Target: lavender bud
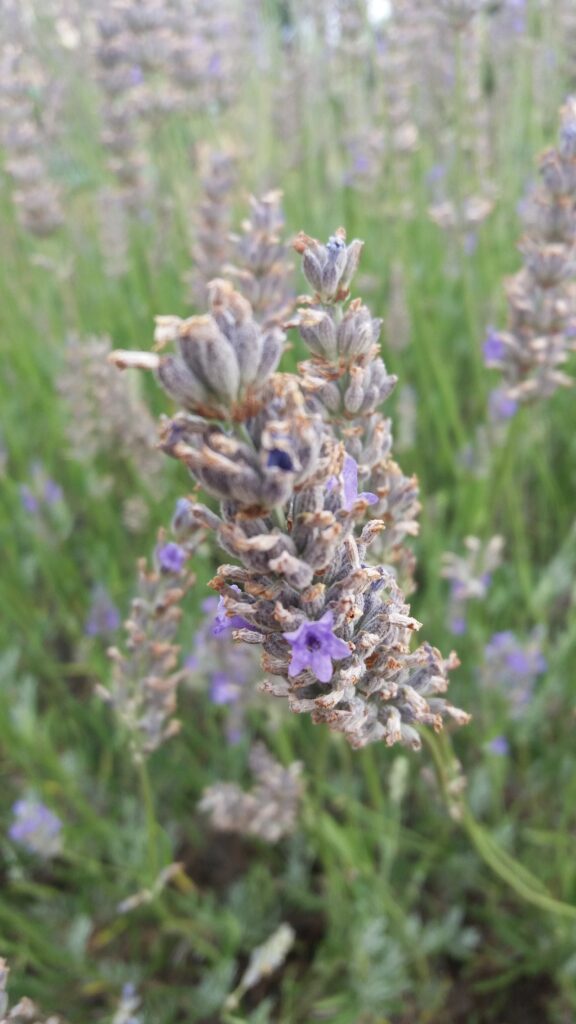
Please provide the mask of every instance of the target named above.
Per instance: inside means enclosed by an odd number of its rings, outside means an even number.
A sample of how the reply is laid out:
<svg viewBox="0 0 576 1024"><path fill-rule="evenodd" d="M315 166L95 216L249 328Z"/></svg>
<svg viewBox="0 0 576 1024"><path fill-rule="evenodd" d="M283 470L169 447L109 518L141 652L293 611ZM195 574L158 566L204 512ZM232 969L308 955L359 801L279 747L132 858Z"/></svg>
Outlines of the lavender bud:
<svg viewBox="0 0 576 1024"><path fill-rule="evenodd" d="M346 246L344 229L339 229L324 245L301 232L294 241L294 248L303 256L302 265L305 276L323 302L331 303L346 295L350 283L358 265L363 246L362 242L356 240Z"/></svg>
<svg viewBox="0 0 576 1024"><path fill-rule="evenodd" d="M298 321L299 333L306 344L314 354L330 361L336 361L338 353L335 325L328 313L316 310L304 310Z"/></svg>
<svg viewBox="0 0 576 1024"><path fill-rule="evenodd" d="M382 321L373 319L368 308L359 301L356 300L350 304L338 329L337 339L338 355L345 360L369 354L378 342Z"/></svg>

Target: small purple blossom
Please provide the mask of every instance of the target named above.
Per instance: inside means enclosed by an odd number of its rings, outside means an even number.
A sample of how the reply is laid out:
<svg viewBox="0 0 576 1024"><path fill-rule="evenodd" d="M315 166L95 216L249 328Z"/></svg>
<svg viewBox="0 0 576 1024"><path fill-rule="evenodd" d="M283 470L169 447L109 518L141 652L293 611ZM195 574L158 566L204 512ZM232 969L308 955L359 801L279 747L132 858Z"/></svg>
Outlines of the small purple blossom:
<svg viewBox="0 0 576 1024"><path fill-rule="evenodd" d="M347 644L333 633L333 612L329 610L317 621L304 620L296 630L282 634L292 648L292 657L288 671L290 676L295 676L307 669L311 670L321 683L328 683L333 675L332 659L339 660L349 657L351 652Z"/></svg>
<svg viewBox="0 0 576 1024"><path fill-rule="evenodd" d="M137 65L133 65L129 71L129 81L131 86L137 86L141 85L144 81L144 75L143 71L141 67Z"/></svg>
<svg viewBox="0 0 576 1024"><path fill-rule="evenodd" d="M539 634L535 631L528 640L520 641L512 631L502 631L494 634L486 646L483 673L486 683L490 687L498 687L505 695L510 702L513 711L518 714L529 701L532 695L536 678L546 670L547 662L540 648Z"/></svg>
<svg viewBox="0 0 576 1024"><path fill-rule="evenodd" d="M157 559L161 570L169 573L178 574L182 571L187 557L187 553L185 549L175 542L169 542L159 546L156 550Z"/></svg>
<svg viewBox="0 0 576 1024"><path fill-rule="evenodd" d="M61 833L62 823L56 814L38 800L30 798L17 800L12 809L14 820L9 829L9 837L15 842L20 844L30 852L45 858L53 857L61 851Z"/></svg>
<svg viewBox="0 0 576 1024"><path fill-rule="evenodd" d="M43 466L40 462L36 462L31 466L29 483L19 485L20 497L23 509L30 515L38 515L43 507L51 507L63 501L63 492L61 486L47 475Z"/></svg>
<svg viewBox="0 0 576 1024"><path fill-rule="evenodd" d="M506 756L509 752L509 743L506 737L501 735L494 738L486 745L489 752L498 756Z"/></svg>
<svg viewBox="0 0 576 1024"><path fill-rule="evenodd" d="M238 615L228 616L227 614L225 601L223 597L220 597L211 630L213 636L218 636L225 632L234 629L254 629L245 619ZM236 590L238 593L242 593L236 585L232 585L232 589Z"/></svg>
<svg viewBox="0 0 576 1024"><path fill-rule="evenodd" d="M486 365L498 362L504 358L506 352L506 348L500 336L494 328L489 327L483 345L483 354Z"/></svg>
<svg viewBox="0 0 576 1024"><path fill-rule="evenodd" d="M210 698L215 705L228 705L237 702L242 692L242 686L240 681L227 672L223 671L215 671L210 678Z"/></svg>
<svg viewBox="0 0 576 1024"><path fill-rule="evenodd" d="M192 652L185 661L186 668L192 672L195 679L207 688L210 699L215 705L226 708L225 733L228 742L237 743L244 734L243 724L246 704L252 699L253 690L250 684L258 678L259 664L253 646L234 643L231 633L234 628L254 628L238 616L227 617L223 601L213 596L202 601L202 609L205 615L194 637ZM238 587L234 586L235 591L240 592Z"/></svg>
<svg viewBox="0 0 576 1024"><path fill-rule="evenodd" d="M345 454L342 472L340 477L331 477L328 481L326 487L328 492L334 491L340 482L342 489L343 500L342 505L346 511L350 511L357 500L361 499L372 505L378 502L378 496L370 492L366 492L358 493L358 466L356 460L348 454Z"/></svg>
<svg viewBox="0 0 576 1024"><path fill-rule="evenodd" d="M193 528L192 504L188 499L183 497L178 499L176 503L171 524L171 528L177 536L187 533Z"/></svg>
<svg viewBox="0 0 576 1024"><path fill-rule="evenodd" d="M24 484L20 486L20 497L22 506L25 512L29 514L34 515L38 513L40 505L38 499L34 494L28 485Z"/></svg>
<svg viewBox="0 0 576 1024"><path fill-rule="evenodd" d="M492 421L501 421L509 419L513 417L518 409L518 402L508 394L505 388L496 388L491 391L489 397L489 414Z"/></svg>
<svg viewBox="0 0 576 1024"><path fill-rule="evenodd" d="M115 632L121 624L121 617L118 609L103 586L98 586L94 589L92 600L84 628L86 635L91 636L105 635Z"/></svg>
<svg viewBox="0 0 576 1024"><path fill-rule="evenodd" d="M54 505L63 499L63 492L60 485L50 478L45 481L44 490L44 500L47 505Z"/></svg>
<svg viewBox="0 0 576 1024"><path fill-rule="evenodd" d="M464 635L467 630L467 622L464 614L453 615L449 623L450 632L454 635Z"/></svg>

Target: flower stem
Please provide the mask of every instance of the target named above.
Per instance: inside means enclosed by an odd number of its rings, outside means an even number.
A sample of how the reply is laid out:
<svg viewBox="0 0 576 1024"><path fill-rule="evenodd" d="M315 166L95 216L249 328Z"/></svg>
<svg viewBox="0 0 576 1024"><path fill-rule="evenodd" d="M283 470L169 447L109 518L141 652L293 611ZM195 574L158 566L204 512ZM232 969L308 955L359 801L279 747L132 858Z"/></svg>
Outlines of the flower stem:
<svg viewBox="0 0 576 1024"><path fill-rule="evenodd" d="M145 811L149 868L151 879L156 879L158 872L158 851L157 836L158 828L156 819L153 794L146 762L144 758L140 758L137 764L142 797Z"/></svg>

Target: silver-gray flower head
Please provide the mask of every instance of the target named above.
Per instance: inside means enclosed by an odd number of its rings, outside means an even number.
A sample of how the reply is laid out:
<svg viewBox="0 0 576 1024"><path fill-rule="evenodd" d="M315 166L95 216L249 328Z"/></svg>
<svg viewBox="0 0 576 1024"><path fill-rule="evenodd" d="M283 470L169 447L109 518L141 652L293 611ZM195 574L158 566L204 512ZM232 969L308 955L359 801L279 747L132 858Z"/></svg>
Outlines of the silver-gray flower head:
<svg viewBox="0 0 576 1024"><path fill-rule="evenodd" d="M187 410L211 418L226 418L243 419L257 408L259 394L280 361L285 335L278 326L263 328L253 319L250 303L227 282L217 279L209 284L210 314L182 320L176 317L157 317L155 339L159 347L170 341L176 342L177 354L161 357L157 372L160 382L168 393Z"/></svg>
<svg viewBox="0 0 576 1024"><path fill-rule="evenodd" d="M325 245L301 232L294 241L294 247L302 256L302 266L305 277L314 289L321 301L331 303L346 296L351 282L358 265L364 243L356 239L347 245L345 230L340 227Z"/></svg>

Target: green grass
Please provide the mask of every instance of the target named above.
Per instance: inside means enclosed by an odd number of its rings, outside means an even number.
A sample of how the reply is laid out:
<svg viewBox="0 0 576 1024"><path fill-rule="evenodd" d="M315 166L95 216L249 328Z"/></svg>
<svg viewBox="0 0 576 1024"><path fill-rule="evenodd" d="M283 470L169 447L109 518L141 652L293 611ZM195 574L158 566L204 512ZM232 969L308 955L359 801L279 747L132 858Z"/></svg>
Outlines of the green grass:
<svg viewBox="0 0 576 1024"><path fill-rule="evenodd" d="M428 219L428 174L442 158L440 133L430 128L399 171L396 156L385 154L379 176L368 190L343 185L342 101L328 67L301 116L297 159L273 128L280 55L275 31L269 26L270 67L246 75L231 110L169 117L148 131L148 160L156 183L149 220L132 225L129 271L117 281L108 278L94 211L94 193L110 180L100 143L96 85L88 74L82 88L70 88L76 53L61 68L47 24L43 59L68 82L65 123L51 165L65 193L67 220L58 236L42 241L23 235L15 220L7 177L3 178L0 297L2 446L6 453L0 512L0 773L3 828L0 833L0 952L11 964L11 999L26 994L74 1024L111 1021L124 982L138 985L144 1022L399 1024L495 1024L540 1021L562 1024L576 1015L576 870L572 847L576 818L574 747L576 405L568 392L521 412L481 479L465 468L459 455L484 419L487 396L497 377L482 367L480 348L486 325L505 321L502 278L518 269L516 208L540 149L555 142L557 109L565 93L556 25L532 2L532 32L559 57L543 92L533 83L531 47L520 45L509 84L494 58L499 103L493 113L495 206L469 255ZM179 704L183 733L151 757L144 777L133 767L124 737L92 690L109 672L103 644L82 634L93 585L103 582L126 615L135 585L135 561L151 551L158 526L168 524L175 499L190 490L186 475L166 460L167 496L150 504L150 524L138 535L126 530L116 500L90 493L94 466L71 460L65 434L67 410L56 388L66 334L108 333L118 347L149 347L156 313L190 313L182 277L189 268L189 233L199 186L188 155L195 141L232 139L241 153L242 193L280 185L284 191L288 236L301 229L324 239L340 223L366 242L361 271L373 284L362 293L376 315L385 315L391 265L399 260L406 276L412 342L401 352L382 341L387 365L418 394L415 446L399 458L404 470L418 473L423 498L414 615L424 623L423 636L447 651L455 640L447 630L447 587L440 577L442 552L461 550L465 535L506 537L505 559L484 602L471 607L468 633L456 643L462 663L452 682L452 700L472 713L473 723L448 740L431 739L420 755L377 747L353 754L342 740L281 709L273 728L263 700L250 714L247 735L237 747L224 743L225 717L203 691L182 688ZM281 761L302 760L307 791L299 831L276 847L211 835L195 809L204 786L218 779L245 781L247 749L253 737L264 738ZM536 624L543 627L548 668L522 718L511 720L501 694L482 687L478 671L486 642L497 629L526 635ZM35 791L64 821L64 854L48 864L37 860L9 840L10 807L27 790ZM296 929L295 945L283 969L248 993L234 1012L222 1009L251 954L284 920ZM64 488L61 520L43 523L22 509L19 492L36 461ZM118 914L118 903L153 884L158 870L176 860L183 869L159 895L130 913ZM199 582L185 608L180 640L188 653L213 558L194 566ZM449 816L452 744L467 779L464 817ZM114 464L115 495L146 494L131 466ZM464 152L454 187L473 193L480 183ZM504 732L511 743L508 757L490 754L488 742ZM143 385L157 413L168 408L154 386ZM163 226L161 198L174 202L174 216ZM246 214L243 194L236 201L235 222ZM467 115L450 103L448 119ZM398 212L409 197L410 216Z"/></svg>

